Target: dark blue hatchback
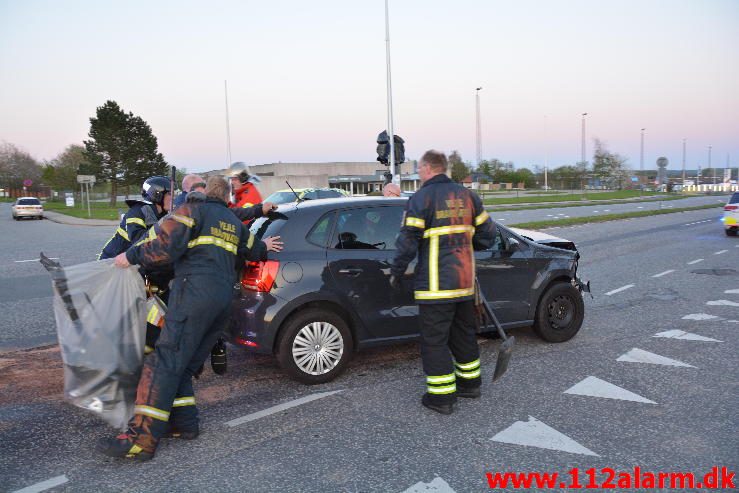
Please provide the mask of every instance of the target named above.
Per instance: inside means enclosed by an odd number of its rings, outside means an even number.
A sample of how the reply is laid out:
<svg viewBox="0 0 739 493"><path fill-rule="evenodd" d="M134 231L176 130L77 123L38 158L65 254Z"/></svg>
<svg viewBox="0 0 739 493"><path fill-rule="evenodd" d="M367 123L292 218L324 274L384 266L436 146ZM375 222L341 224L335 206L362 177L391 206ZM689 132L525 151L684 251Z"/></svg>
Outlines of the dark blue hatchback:
<svg viewBox="0 0 739 493"><path fill-rule="evenodd" d="M247 264L234 294L232 321L228 333L232 344L258 352L275 354L284 370L293 378L307 384L323 383L332 380L343 371L353 352L367 347L409 340L418 337L417 310L413 297L413 263L408 268L401 291L394 291L389 284L389 267L395 254L395 239L400 227L406 198L373 198L332 199L286 204L252 224L251 231L259 237L280 235L286 246L282 252L270 253L267 261ZM543 339L552 342L563 342L573 337L580 329L584 314L582 290L585 286L577 278L578 252L572 242L540 233L509 229L499 225L496 241L490 250L476 252L477 274L482 288L505 329L532 326Z"/></svg>

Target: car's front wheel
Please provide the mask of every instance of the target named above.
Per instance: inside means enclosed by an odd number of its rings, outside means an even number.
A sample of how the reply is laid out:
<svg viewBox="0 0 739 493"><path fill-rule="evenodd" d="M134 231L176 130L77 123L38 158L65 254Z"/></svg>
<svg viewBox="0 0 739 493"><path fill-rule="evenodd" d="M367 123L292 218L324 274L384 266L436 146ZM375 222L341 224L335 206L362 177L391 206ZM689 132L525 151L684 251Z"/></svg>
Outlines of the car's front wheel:
<svg viewBox="0 0 739 493"><path fill-rule="evenodd" d="M298 313L286 322L278 343L277 357L281 366L291 378L309 385L329 382L338 376L345 368L351 356L353 343L351 333L346 323L340 316L327 310L312 308Z"/></svg>
<svg viewBox="0 0 739 493"><path fill-rule="evenodd" d="M584 303L580 291L570 283L559 282L549 287L542 297L537 308L534 330L543 340L550 342L564 342L575 336L582 326L584 315Z"/></svg>

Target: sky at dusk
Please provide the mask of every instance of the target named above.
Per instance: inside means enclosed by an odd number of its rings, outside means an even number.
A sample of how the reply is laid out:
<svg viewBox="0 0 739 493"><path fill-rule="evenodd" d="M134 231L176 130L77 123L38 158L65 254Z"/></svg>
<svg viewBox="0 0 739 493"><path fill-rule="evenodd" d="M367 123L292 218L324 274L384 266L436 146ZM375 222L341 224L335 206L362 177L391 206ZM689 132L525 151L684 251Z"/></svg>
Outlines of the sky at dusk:
<svg viewBox="0 0 739 493"><path fill-rule="evenodd" d="M111 99L148 122L159 140L160 150L170 164L198 172L227 166L224 80L228 81L232 158L252 164L279 162L374 161L376 137L387 123L384 4L383 0L145 1L0 0L0 140L16 144L38 159L51 159L71 143L83 143L96 108ZM480 86L483 157L512 161L518 166L573 164L581 158L581 113L587 112L587 154L592 157L592 138L606 141L608 149L626 156L634 170L639 168L640 128L645 130L645 164L653 169L656 158L666 155L673 170L681 167L683 138L687 139L687 167L707 166L709 144L714 166L723 167L729 153L732 167L739 166L739 0L438 0L390 0L391 46L395 132L406 140L407 157L417 158L428 148L460 152L464 160L475 161L475 88Z"/></svg>

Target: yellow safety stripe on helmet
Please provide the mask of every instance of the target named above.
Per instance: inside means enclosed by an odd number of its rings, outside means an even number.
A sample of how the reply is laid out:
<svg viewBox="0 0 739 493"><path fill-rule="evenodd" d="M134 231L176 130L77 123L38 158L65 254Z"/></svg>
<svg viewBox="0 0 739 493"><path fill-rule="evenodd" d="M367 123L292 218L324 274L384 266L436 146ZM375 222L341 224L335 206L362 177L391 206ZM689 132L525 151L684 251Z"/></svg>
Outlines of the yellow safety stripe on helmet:
<svg viewBox="0 0 739 493"><path fill-rule="evenodd" d="M126 224L132 224L132 223L141 225L142 227L146 227L146 225L143 219L134 217L131 217L126 219Z"/></svg>
<svg viewBox="0 0 739 493"><path fill-rule="evenodd" d="M455 362L455 366L461 370L472 370L480 367L480 360L479 358L469 363L461 363Z"/></svg>
<svg viewBox="0 0 739 493"><path fill-rule="evenodd" d="M146 345L145 344L144 350L144 354L147 355L154 351L154 348L150 346Z"/></svg>
<svg viewBox="0 0 739 493"><path fill-rule="evenodd" d="M237 245L234 244L213 236L201 236L197 238L188 242L188 248L193 248L197 246L204 245L212 245L217 246L224 249L229 252L235 254L237 253Z"/></svg>
<svg viewBox="0 0 739 493"><path fill-rule="evenodd" d="M244 208L248 208L253 207L254 204L252 203L247 202L248 203L246 203L240 207Z"/></svg>
<svg viewBox="0 0 739 493"><path fill-rule="evenodd" d="M431 228L425 231L423 237L426 238L432 237L431 238L437 237L443 235L453 234L468 233L474 233L474 227L470 225L454 225L452 226L446 226Z"/></svg>
<svg viewBox="0 0 739 493"><path fill-rule="evenodd" d="M474 288L468 288L464 289L444 290L414 291L415 299L420 300L447 299L456 298L473 295L474 293Z"/></svg>
<svg viewBox="0 0 739 493"><path fill-rule="evenodd" d="M122 237L127 241L130 241L129 237L126 231L123 229L119 227L118 227L116 231L116 233Z"/></svg>
<svg viewBox="0 0 739 493"><path fill-rule="evenodd" d="M458 377L465 379L472 379L480 377L481 373L481 371L478 367L478 369L470 372L464 372L457 370L455 370L455 375Z"/></svg>
<svg viewBox="0 0 739 493"><path fill-rule="evenodd" d="M452 385L441 387L427 386L427 392L430 394L450 394L456 392L456 384L450 384Z"/></svg>
<svg viewBox="0 0 739 493"><path fill-rule="evenodd" d="M250 234L246 244L247 248L251 249L254 243L255 236Z"/></svg>
<svg viewBox="0 0 739 493"><path fill-rule="evenodd" d="M172 213L171 218L178 222L179 222L191 228L195 225L195 221L191 218L190 217L178 214L173 214Z"/></svg>
<svg viewBox="0 0 739 493"><path fill-rule="evenodd" d="M446 374L448 375L436 376L426 376L427 384L442 384L451 383L455 381L455 374Z"/></svg>
<svg viewBox="0 0 739 493"><path fill-rule="evenodd" d="M186 406L195 405L195 399L192 395L191 397L184 397L176 398L173 402L172 408L173 407L182 407Z"/></svg>
<svg viewBox="0 0 739 493"><path fill-rule="evenodd" d="M483 211L482 213L478 215L475 219L475 225L478 226L482 224L489 218L489 213L488 215L487 211Z"/></svg>
<svg viewBox="0 0 739 493"><path fill-rule="evenodd" d="M137 405L134 409L134 414L139 414L151 417L165 422L169 420L170 414L169 412L149 406L141 405Z"/></svg>
<svg viewBox="0 0 739 493"><path fill-rule="evenodd" d="M406 226L419 228L420 229L425 229L425 220L420 218L412 217L408 216L410 217L406 217L405 224Z"/></svg>

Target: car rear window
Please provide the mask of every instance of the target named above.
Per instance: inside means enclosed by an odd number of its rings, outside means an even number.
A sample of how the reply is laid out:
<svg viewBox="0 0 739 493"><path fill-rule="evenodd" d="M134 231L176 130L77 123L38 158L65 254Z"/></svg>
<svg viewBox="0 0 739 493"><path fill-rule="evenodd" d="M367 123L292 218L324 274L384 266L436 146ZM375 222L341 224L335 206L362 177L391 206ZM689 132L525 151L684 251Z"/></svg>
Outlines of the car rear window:
<svg viewBox="0 0 739 493"><path fill-rule="evenodd" d="M277 235L288 219L288 216L278 212L272 212L267 216L254 220L250 227L250 232L260 239Z"/></svg>
<svg viewBox="0 0 739 493"><path fill-rule="evenodd" d="M17 203L17 205L41 205L41 203L38 199L32 198L34 199L19 199Z"/></svg>

